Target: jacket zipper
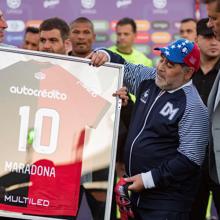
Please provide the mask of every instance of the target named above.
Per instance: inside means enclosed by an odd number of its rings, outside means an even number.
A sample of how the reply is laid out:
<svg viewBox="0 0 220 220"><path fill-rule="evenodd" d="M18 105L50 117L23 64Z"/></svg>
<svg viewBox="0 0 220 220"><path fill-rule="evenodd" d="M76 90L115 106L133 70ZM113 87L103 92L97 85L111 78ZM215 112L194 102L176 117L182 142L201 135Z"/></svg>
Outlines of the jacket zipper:
<svg viewBox="0 0 220 220"><path fill-rule="evenodd" d="M129 160L129 176L131 176L131 158L134 144L138 138L141 134L144 129L145 126L150 113L152 109L157 101L165 92L166 91L162 90L160 92L155 99L145 118L144 124L143 125L140 131L135 138L132 143L130 151ZM140 195L137 202L137 207L140 199Z"/></svg>

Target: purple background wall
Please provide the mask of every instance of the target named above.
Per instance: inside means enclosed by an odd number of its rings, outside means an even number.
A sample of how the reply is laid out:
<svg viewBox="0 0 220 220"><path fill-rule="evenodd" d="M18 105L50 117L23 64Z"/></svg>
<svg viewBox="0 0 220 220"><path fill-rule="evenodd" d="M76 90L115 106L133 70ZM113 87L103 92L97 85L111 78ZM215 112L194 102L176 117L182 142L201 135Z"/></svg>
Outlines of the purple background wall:
<svg viewBox="0 0 220 220"><path fill-rule="evenodd" d="M134 18L137 22L138 26L138 33L136 47L147 55L153 57L152 50L156 45L163 45L179 36L177 36L179 25L179 21L184 18L191 17L195 17L195 0L112 0L108 1L100 0L0 0L0 8L3 10L9 26L5 39L5 43L20 46L22 43L25 25L39 25L40 21L47 18L56 16L60 17L69 22L80 16L86 16L94 22L97 35L97 41L94 47L107 46L112 45L115 41L114 26L116 21L121 18L127 16ZM205 16L204 6L201 15Z"/></svg>

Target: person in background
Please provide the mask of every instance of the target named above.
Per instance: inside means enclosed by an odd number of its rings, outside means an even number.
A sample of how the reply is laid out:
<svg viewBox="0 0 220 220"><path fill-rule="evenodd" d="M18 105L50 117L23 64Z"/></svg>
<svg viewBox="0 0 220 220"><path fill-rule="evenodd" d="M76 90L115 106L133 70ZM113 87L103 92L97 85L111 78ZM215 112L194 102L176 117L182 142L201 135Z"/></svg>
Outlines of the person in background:
<svg viewBox="0 0 220 220"><path fill-rule="evenodd" d="M135 22L132 18L125 17L118 21L116 25L116 37L117 37L116 41L116 45L113 46L108 49L120 55L127 61L131 63L138 64L143 64L143 65L151 67L152 65L152 60L147 57L143 53L139 51L134 48L134 43L137 33L137 27Z"/></svg>
<svg viewBox="0 0 220 220"><path fill-rule="evenodd" d="M11 45L10 45L3 43L5 34L5 28L6 30L8 26L3 14L2 10L0 8L0 46L7 47L16 48L15 46Z"/></svg>
<svg viewBox="0 0 220 220"><path fill-rule="evenodd" d="M196 38L197 34L196 33L196 23L197 23L195 19L191 18L188 18L181 20L180 25L180 31L179 29L180 37L183 38L184 38L194 42Z"/></svg>
<svg viewBox="0 0 220 220"><path fill-rule="evenodd" d="M39 49L39 40L40 36L39 35L39 29L35 27L27 27L25 32L23 45L22 48L25 49L38 51Z"/></svg>
<svg viewBox="0 0 220 220"><path fill-rule="evenodd" d="M220 119L220 71L219 71L214 83L208 99L208 108L210 121L209 140L209 168L210 176L213 181L219 185L220 183ZM203 1L206 5L207 12L209 19L208 23L208 27L212 29L216 37L216 39L220 41L220 1L218 0L203 0Z"/></svg>
<svg viewBox="0 0 220 220"><path fill-rule="evenodd" d="M199 70L196 73L193 78L193 82L197 89L205 105L207 106L208 97L211 90L220 67L220 42L216 39L214 34L211 28L207 27L208 18L205 18L198 21L197 26L197 36L196 41L200 49L201 62ZM206 220L206 210L208 203L210 191L211 191L214 199L215 206L219 216L220 212L220 187L216 183L211 180L209 176L208 153L208 145L205 159L204 163L202 167L202 174L201 178L200 185L197 195L193 204L191 213L190 214L190 220Z"/></svg>
<svg viewBox="0 0 220 220"><path fill-rule="evenodd" d="M61 54L66 54L66 42L68 41L69 35L69 27L67 23L63 20L57 17L53 17L45 20L42 22L39 28L40 37L39 44L39 51Z"/></svg>
<svg viewBox="0 0 220 220"><path fill-rule="evenodd" d="M68 55L84 58L90 54L93 50L93 44L95 41L96 36L94 31L94 27L93 23L87 18L85 17L79 17L70 23L70 36L69 36L71 44L72 44L72 51L68 53L70 54Z"/></svg>

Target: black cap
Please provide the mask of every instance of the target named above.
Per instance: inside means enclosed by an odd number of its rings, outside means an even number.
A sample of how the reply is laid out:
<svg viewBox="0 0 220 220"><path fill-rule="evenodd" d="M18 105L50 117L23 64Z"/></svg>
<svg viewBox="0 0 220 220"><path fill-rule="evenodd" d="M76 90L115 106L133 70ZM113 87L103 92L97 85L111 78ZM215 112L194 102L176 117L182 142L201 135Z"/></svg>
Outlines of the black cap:
<svg viewBox="0 0 220 220"><path fill-rule="evenodd" d="M214 34L211 27L210 29L207 25L209 18L205 18L200 20L197 22L197 35L210 36L214 35Z"/></svg>

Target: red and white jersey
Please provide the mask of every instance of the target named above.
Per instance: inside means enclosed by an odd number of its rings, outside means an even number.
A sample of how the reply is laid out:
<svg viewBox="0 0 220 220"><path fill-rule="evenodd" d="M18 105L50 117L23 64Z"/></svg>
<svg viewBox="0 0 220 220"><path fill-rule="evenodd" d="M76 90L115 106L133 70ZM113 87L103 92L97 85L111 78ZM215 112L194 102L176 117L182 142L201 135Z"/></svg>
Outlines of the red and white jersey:
<svg viewBox="0 0 220 220"><path fill-rule="evenodd" d="M0 100L3 106L0 112L3 119L3 123L0 127L0 143L8 149L0 166L4 167L5 172L10 171L30 174L30 184L27 195L14 198L15 194L10 197L10 190L7 194L6 201L0 202L0 208L6 210L31 214L44 215L60 215L75 216L78 208L83 146L84 146L85 126L95 128L110 106L109 102L94 93L75 77L63 68L57 65L32 61L19 62L0 70L0 80L4 83L0 90ZM34 140L32 146L27 146L27 130L34 129ZM22 166L28 156L31 165Z"/></svg>

